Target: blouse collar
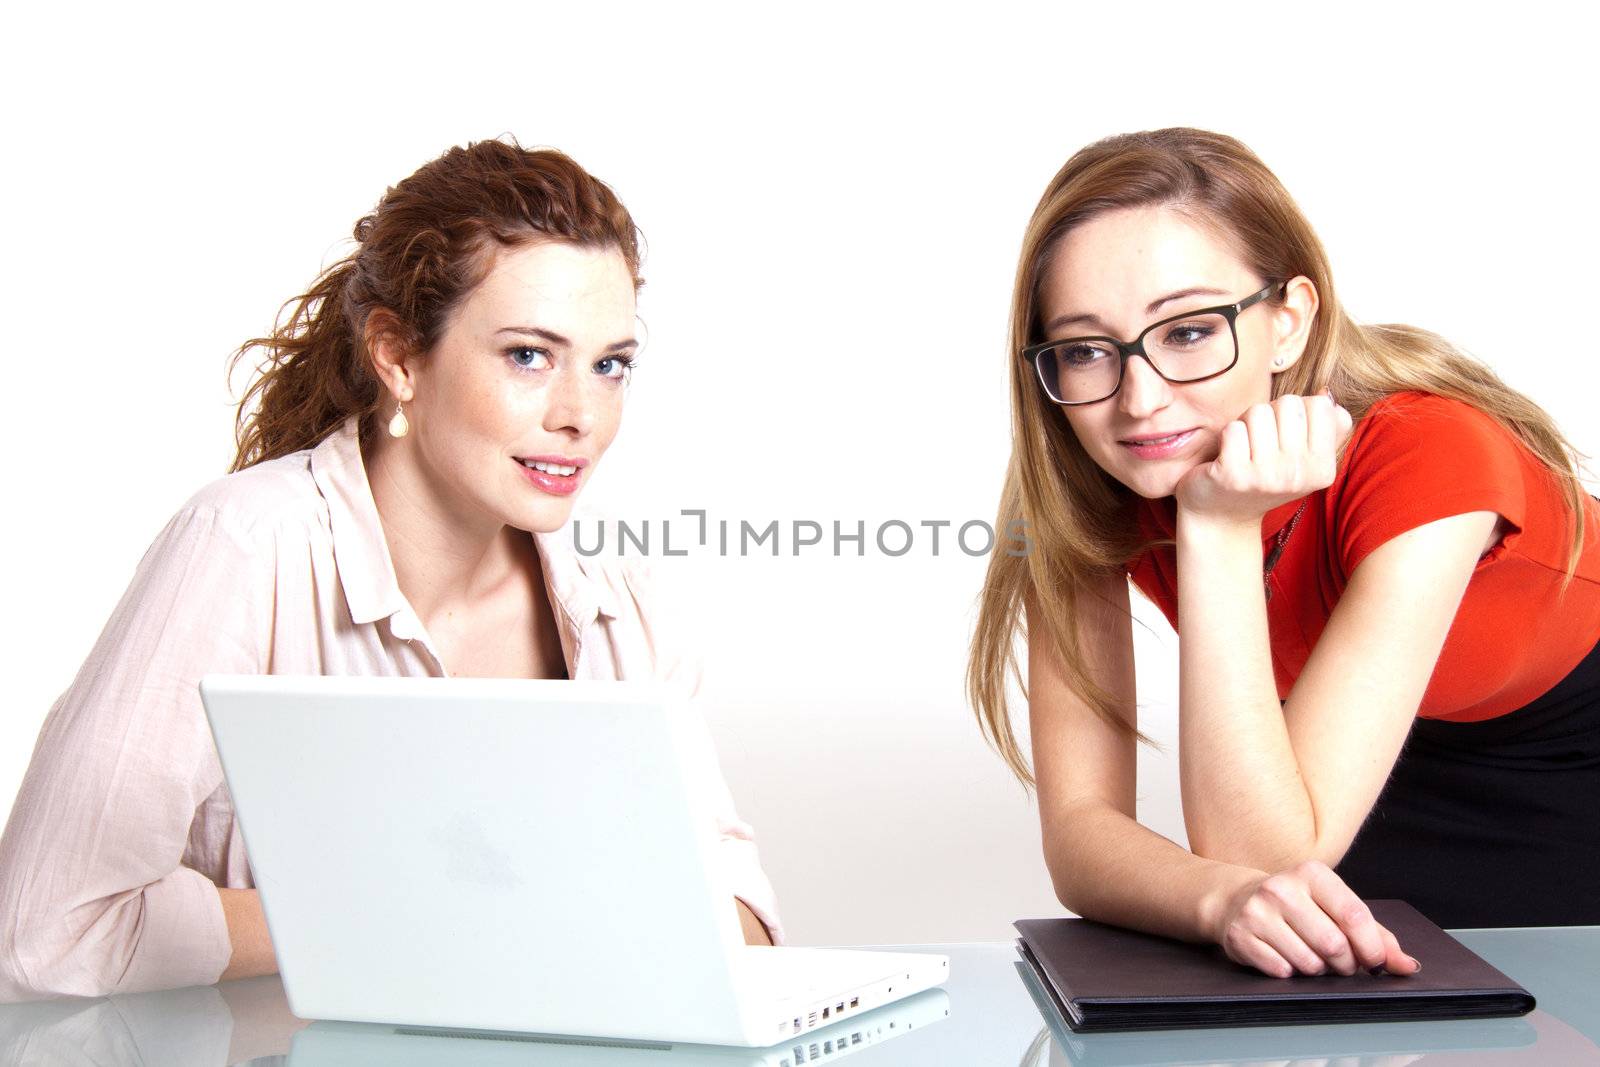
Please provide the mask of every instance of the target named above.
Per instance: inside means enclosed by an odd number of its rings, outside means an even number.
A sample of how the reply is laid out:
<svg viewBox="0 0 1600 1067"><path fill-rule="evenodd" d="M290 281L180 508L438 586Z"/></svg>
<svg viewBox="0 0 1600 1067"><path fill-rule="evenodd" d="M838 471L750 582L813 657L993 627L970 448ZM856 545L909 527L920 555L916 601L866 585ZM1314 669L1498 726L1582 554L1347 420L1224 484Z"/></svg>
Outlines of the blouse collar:
<svg viewBox="0 0 1600 1067"><path fill-rule="evenodd" d="M359 417L352 416L310 452L311 475L327 504L334 554L340 581L353 622L366 625L410 610L399 586L369 483L359 445ZM540 557L547 591L563 631L579 631L598 617L616 618L619 610L611 586L590 576L575 552L570 521L554 532L532 534ZM574 633L563 633L563 647L572 648Z"/></svg>

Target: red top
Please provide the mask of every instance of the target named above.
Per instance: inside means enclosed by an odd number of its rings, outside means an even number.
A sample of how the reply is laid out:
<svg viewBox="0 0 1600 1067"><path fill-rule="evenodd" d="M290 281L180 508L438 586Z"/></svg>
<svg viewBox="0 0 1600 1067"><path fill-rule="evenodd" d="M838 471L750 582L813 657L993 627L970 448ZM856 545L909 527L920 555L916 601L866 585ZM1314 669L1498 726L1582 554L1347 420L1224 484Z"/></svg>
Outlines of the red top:
<svg viewBox="0 0 1600 1067"><path fill-rule="evenodd" d="M1499 512L1513 527L1476 566L1418 711L1422 717L1468 722L1492 718L1525 706L1554 686L1600 641L1600 501L1586 500L1585 541L1575 575L1564 597L1560 591L1569 545L1570 521L1559 483L1519 438L1482 411L1461 402L1417 391L1386 396L1356 425L1332 485L1305 498L1307 504L1270 576L1273 593L1267 604L1271 653L1279 698L1285 700L1354 570L1371 551L1402 532L1444 517L1479 510ZM1175 549L1166 545L1139 556L1128 565L1133 582L1178 626ZM1175 498L1138 501L1136 513L1141 532L1150 540L1175 536ZM1299 508L1299 499L1269 511L1263 521L1264 553Z"/></svg>

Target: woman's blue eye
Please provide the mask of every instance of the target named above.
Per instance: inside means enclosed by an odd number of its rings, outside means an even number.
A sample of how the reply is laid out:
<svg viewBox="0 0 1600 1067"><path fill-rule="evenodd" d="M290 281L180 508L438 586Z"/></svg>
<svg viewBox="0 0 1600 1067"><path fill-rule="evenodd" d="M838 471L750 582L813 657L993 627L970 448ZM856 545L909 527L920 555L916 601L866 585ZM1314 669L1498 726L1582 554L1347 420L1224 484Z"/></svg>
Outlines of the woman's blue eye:
<svg viewBox="0 0 1600 1067"><path fill-rule="evenodd" d="M603 358L595 364L596 372L606 377L619 380L627 378L636 361L630 356L623 355Z"/></svg>
<svg viewBox="0 0 1600 1067"><path fill-rule="evenodd" d="M540 369L549 364L549 355L544 349L528 346L517 346L507 350L507 356L516 367L529 370Z"/></svg>

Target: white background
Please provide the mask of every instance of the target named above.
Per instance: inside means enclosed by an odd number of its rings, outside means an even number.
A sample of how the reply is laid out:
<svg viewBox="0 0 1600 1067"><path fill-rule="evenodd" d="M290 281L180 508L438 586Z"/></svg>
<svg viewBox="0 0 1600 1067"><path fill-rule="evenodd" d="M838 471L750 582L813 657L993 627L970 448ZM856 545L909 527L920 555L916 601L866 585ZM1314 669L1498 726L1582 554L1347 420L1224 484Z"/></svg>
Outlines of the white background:
<svg viewBox="0 0 1600 1067"><path fill-rule="evenodd" d="M9 20L3 65L4 358L0 366L0 448L5 458L0 815L7 811L45 713L76 671L151 537L188 495L225 470L233 452L225 357L309 281L387 186L452 144L505 133L563 149L619 190L649 239L641 310L650 336L621 434L587 502L642 520L705 507L713 521L992 519L1008 447L1005 322L1021 229L1045 183L1073 150L1107 133L1185 123L1223 130L1249 143L1281 177L1321 233L1347 307L1362 321L1406 321L1444 332L1549 408L1584 452L1598 449L1593 27L1564 22L1555 5L1521 4L1489 21L1462 5L1138 5L1130 17L1056 3L1041 12L986 3L945 18L913 6L870 12L810 4L791 18L740 5L589 12L455 4L100 11L73 7ZM691 558L656 564L684 601L713 670L710 713L741 811L755 824L796 943L900 942L1006 938L1012 918L1059 912L1042 867L1034 809L979 736L960 685L982 561L920 545L905 557ZM1175 738L1172 634L1146 604L1140 643L1141 726ZM1141 757L1141 818L1181 841L1172 745Z"/></svg>

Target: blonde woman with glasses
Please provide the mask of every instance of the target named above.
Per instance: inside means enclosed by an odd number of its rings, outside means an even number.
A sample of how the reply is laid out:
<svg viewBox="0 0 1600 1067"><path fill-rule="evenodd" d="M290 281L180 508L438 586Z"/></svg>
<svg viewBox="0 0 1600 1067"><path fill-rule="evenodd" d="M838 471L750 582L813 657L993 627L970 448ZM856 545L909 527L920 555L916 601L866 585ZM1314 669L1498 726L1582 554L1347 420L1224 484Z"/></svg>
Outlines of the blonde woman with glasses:
<svg viewBox="0 0 1600 1067"><path fill-rule="evenodd" d="M1026 230L1011 312L1013 445L998 521L1026 521L1033 549L1026 557L992 556L969 664L969 692L986 734L1021 779L1037 786L1047 863L1061 903L1085 917L1182 939L1220 944L1232 960L1278 977L1380 968L1405 976L1421 967L1373 917L1363 900L1398 896L1444 927L1600 923L1600 504L1584 492L1573 450L1544 411L1438 336L1409 326L1357 324L1339 303L1322 245L1278 179L1238 140L1201 130L1171 129L1107 138L1076 153L1049 184ZM1129 580L1160 607L1178 632L1179 760L1187 849L1138 825L1135 812L1136 701ZM1015 737L1005 698L1023 634L1032 765Z"/></svg>

